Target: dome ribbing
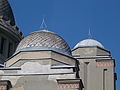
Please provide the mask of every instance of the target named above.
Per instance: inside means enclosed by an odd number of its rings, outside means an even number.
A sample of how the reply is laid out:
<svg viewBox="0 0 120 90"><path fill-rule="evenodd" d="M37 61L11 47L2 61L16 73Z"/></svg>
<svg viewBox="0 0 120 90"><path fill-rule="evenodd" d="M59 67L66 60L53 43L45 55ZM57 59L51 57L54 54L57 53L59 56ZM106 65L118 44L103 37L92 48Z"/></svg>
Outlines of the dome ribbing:
<svg viewBox="0 0 120 90"><path fill-rule="evenodd" d="M52 50L66 54L71 55L71 51L69 46L68 45L65 40L58 35L53 32L52 32L45 30L40 30L42 31L37 31L30 34L23 39L19 44L16 50L16 52L22 51L37 50Z"/></svg>

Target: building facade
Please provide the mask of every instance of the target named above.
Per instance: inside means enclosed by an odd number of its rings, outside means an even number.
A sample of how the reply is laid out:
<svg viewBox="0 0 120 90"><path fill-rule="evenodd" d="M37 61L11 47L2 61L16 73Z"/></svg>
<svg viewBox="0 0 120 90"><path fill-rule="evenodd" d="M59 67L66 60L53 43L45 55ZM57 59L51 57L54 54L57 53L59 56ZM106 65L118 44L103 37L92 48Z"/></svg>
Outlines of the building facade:
<svg viewBox="0 0 120 90"><path fill-rule="evenodd" d="M23 38L22 39L22 34L18 28L15 24L15 22L13 14L10 6L7 0L0 0L0 61L1 65L0 72L0 90L115 90L115 85L116 75L114 70L115 66L115 61L112 57L110 53L110 51L106 50L103 45L99 42L95 40L91 39L88 39L81 41L71 50L69 46L63 38L57 34L53 32L51 32L47 30L39 30L31 33L27 36Z"/></svg>
<svg viewBox="0 0 120 90"><path fill-rule="evenodd" d="M91 39L87 39L82 41L81 41L76 45L72 51L72 53L75 59L76 58L80 63L80 70L79 74L84 84L84 90L115 90L115 86L116 74L114 70L115 65L115 61L112 57L110 53L110 51L106 50L102 44L95 40Z"/></svg>

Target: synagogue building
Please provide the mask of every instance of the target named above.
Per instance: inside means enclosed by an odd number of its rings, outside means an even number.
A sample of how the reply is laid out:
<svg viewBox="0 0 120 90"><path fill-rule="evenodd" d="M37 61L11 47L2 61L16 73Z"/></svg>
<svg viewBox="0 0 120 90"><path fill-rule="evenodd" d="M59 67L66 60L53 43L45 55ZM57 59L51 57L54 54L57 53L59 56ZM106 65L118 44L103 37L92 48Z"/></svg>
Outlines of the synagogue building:
<svg viewBox="0 0 120 90"><path fill-rule="evenodd" d="M22 33L19 29L15 22L14 16L10 5L8 1L6 0L0 0L0 90L115 90L116 84L116 74L114 68L115 70L115 61L112 57L110 51L105 48L100 42L91 38L86 39L79 42L75 45L73 49L70 48L68 43L60 36L54 32L49 31L51 30L45 29L35 31L24 37L23 38Z"/></svg>

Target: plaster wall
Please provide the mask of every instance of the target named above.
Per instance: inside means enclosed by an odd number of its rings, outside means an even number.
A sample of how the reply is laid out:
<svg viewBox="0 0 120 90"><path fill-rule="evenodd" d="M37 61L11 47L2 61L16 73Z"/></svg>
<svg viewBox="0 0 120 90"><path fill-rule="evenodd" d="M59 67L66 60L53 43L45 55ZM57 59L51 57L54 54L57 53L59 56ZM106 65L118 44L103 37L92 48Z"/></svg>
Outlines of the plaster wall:
<svg viewBox="0 0 120 90"><path fill-rule="evenodd" d="M1 74L5 74L4 75L0 77L0 80L10 80L13 87L11 90L37 90L35 89L39 90L41 88L43 90L58 90L58 87L56 79L75 79L75 75L74 73L72 74L59 74L55 75L54 73L65 73L73 72L73 71L72 67L71 69L51 69L51 65L49 64L50 60L46 61L49 63L44 64L43 62L46 60L42 60L41 63L37 61L28 61L21 65L21 70L3 70L5 71L1 70L0 72L0 76ZM37 74L39 73L47 73L44 75L35 75ZM11 74L12 76L3 76L6 74ZM18 74L24 74L19 76L19 75L18 76L14 76L16 73L16 75ZM34 75L25 75L25 74L34 74ZM49 73L53 73L52 75L49 75Z"/></svg>
<svg viewBox="0 0 120 90"><path fill-rule="evenodd" d="M37 59L49 59L50 58L57 61L62 63L67 64L75 65L75 61L76 63L75 59L72 58L72 57L61 55L63 54L56 53L52 51L31 51L33 52L29 51L31 52L21 52L11 57L6 63L6 65L7 67L12 65L17 62L24 59L24 60Z"/></svg>

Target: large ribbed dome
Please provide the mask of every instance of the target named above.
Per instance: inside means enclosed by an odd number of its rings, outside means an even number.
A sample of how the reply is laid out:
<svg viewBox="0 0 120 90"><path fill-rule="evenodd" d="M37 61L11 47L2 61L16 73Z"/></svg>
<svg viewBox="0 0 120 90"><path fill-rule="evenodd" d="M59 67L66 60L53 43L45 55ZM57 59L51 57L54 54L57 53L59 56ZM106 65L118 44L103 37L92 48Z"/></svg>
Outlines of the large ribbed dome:
<svg viewBox="0 0 120 90"><path fill-rule="evenodd" d="M3 19L6 21L8 21L9 20L11 24L11 25L15 25L15 22L12 10L8 1L6 0L0 0L0 15L2 18Z"/></svg>
<svg viewBox="0 0 120 90"><path fill-rule="evenodd" d="M80 47L95 46L97 46L103 48L105 47L99 42L95 40L91 39L87 39L80 41L74 48L74 49Z"/></svg>
<svg viewBox="0 0 120 90"><path fill-rule="evenodd" d="M16 53L20 51L24 51L35 50L52 50L66 54L71 55L71 51L69 46L68 45L65 41L64 39L63 39L58 35L52 32L50 32L46 30L39 30L41 31L37 31L30 34L23 39L19 44L16 50Z"/></svg>

